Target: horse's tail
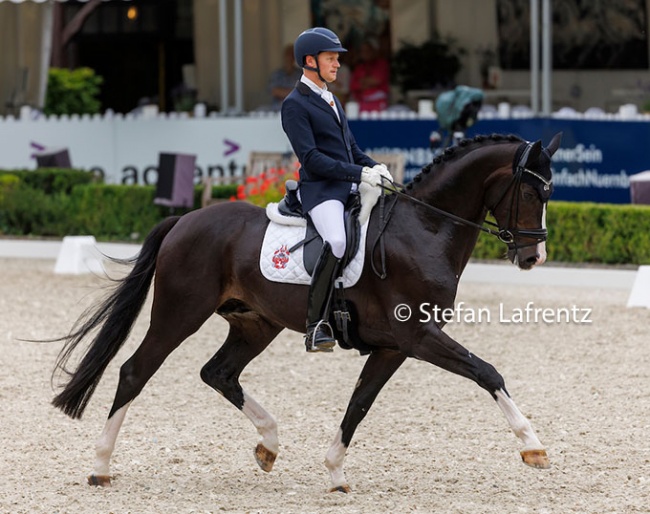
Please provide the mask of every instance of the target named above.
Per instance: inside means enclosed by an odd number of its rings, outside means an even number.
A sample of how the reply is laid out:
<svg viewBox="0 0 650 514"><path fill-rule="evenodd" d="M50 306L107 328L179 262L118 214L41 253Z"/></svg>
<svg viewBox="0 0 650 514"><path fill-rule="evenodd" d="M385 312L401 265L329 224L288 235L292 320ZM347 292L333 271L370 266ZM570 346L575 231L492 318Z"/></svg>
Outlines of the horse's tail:
<svg viewBox="0 0 650 514"><path fill-rule="evenodd" d="M66 341L57 359L54 374L59 370L71 377L63 389L53 400L52 404L74 419L81 417L106 368L125 342L146 299L154 274L157 256L163 240L180 218L176 216L165 219L148 234L138 255L128 262L136 264L127 276L119 280L111 293L99 307L86 311L79 319L69 335L60 339ZM74 372L68 371L66 366L76 348L91 331L100 326L101 328L88 348Z"/></svg>

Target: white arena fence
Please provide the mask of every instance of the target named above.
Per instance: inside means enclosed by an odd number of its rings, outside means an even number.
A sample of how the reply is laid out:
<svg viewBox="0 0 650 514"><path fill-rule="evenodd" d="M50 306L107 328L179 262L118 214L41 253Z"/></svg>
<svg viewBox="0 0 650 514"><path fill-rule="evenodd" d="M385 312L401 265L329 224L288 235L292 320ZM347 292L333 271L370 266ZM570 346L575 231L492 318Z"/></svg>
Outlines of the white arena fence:
<svg viewBox="0 0 650 514"><path fill-rule="evenodd" d="M39 112L23 106L18 117L0 117L0 169L34 169L36 165L35 154L39 151L67 150L73 167L91 170L102 174L107 183L122 184L153 184L157 182L159 153L196 154L195 183L200 184L205 176L243 177L250 152L291 153L291 147L282 129L279 113L262 110L241 115L226 115L216 112L207 113L204 105L198 103L193 113L181 112L162 113L154 106L147 106L127 115L108 112L96 115L45 116ZM353 103L346 105L351 120L436 120L431 100L420 100L417 112L402 105L392 106L383 112L358 112ZM607 113L595 107L581 113L567 107L554 112L551 118L578 120L650 121L650 114L640 113L635 104L625 104L615 113ZM534 118L533 112L526 105L513 105L502 102L496 106L485 104L479 114L479 120L519 119ZM427 148L421 148L427 155L427 163L431 156ZM363 148L367 151L378 151L373 148ZM414 142L414 146L421 147L420 142Z"/></svg>

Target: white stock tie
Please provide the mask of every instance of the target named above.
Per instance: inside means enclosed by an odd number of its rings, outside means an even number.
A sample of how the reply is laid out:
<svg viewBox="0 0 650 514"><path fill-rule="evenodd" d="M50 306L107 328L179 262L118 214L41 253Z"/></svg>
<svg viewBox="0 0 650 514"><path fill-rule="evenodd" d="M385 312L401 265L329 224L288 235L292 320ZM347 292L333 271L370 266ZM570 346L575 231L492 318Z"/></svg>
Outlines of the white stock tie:
<svg viewBox="0 0 650 514"><path fill-rule="evenodd" d="M321 98L325 100L331 107L339 120L340 122L340 119L339 114L334 101L333 94L328 90L324 90L321 94Z"/></svg>

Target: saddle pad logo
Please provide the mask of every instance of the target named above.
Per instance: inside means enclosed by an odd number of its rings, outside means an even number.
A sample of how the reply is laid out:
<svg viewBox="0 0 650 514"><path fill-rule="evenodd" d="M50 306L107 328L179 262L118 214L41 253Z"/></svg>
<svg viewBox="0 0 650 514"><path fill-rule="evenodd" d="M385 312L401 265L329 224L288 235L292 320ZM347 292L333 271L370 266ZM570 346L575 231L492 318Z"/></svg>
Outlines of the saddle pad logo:
<svg viewBox="0 0 650 514"><path fill-rule="evenodd" d="M303 247L298 244L305 239L305 226L287 226L270 221L263 240L259 258L260 271L265 278L274 282L308 285L311 283L311 277L306 271L303 261ZM361 227L360 242L360 248L352 261L343 271L343 288L353 287L360 278L364 263L367 223ZM298 245L295 250L290 253L289 251L294 245Z"/></svg>
<svg viewBox="0 0 650 514"><path fill-rule="evenodd" d="M275 269L285 269L290 258L290 254L288 250L287 245L281 245L273 254L272 261Z"/></svg>

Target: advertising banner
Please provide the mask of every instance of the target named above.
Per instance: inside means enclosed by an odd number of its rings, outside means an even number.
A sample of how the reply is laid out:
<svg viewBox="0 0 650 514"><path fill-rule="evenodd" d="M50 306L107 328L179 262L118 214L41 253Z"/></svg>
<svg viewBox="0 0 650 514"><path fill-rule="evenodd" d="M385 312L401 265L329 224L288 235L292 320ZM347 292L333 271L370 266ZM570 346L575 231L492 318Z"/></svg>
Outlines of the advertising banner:
<svg viewBox="0 0 650 514"><path fill-rule="evenodd" d="M572 120L545 118L525 119L510 119L480 120L466 132L467 137L489 133L516 134L528 140L540 139L546 145L557 132L563 132L561 147L553 157L553 168L555 189L553 200L586 201L608 203L630 203L630 175L650 169L650 122ZM411 179L433 158L433 153L429 148L429 139L431 132L438 129L437 121L433 120L377 120L350 121L351 128L362 150L377 152L403 152L406 158L405 182Z"/></svg>
<svg viewBox="0 0 650 514"><path fill-rule="evenodd" d="M248 156L255 151L287 153L292 149L282 129L280 117L266 118L142 119L73 119L21 121L0 118L0 169L36 168L34 153L39 149L68 149L72 166L102 173L107 183L126 184L155 184L157 180L157 166L160 152L196 155L195 183L199 183L204 176L241 176L248 163ZM555 133L563 132L561 147L553 157L555 200L630 203L630 176L650 169L650 121L572 120L549 118L479 120L467 132L467 136L495 133L512 133L529 140L541 139L547 145ZM353 120L350 125L360 147L369 152L403 153L406 159L405 182L410 180L434 157L429 145L430 134L438 128L436 120Z"/></svg>

